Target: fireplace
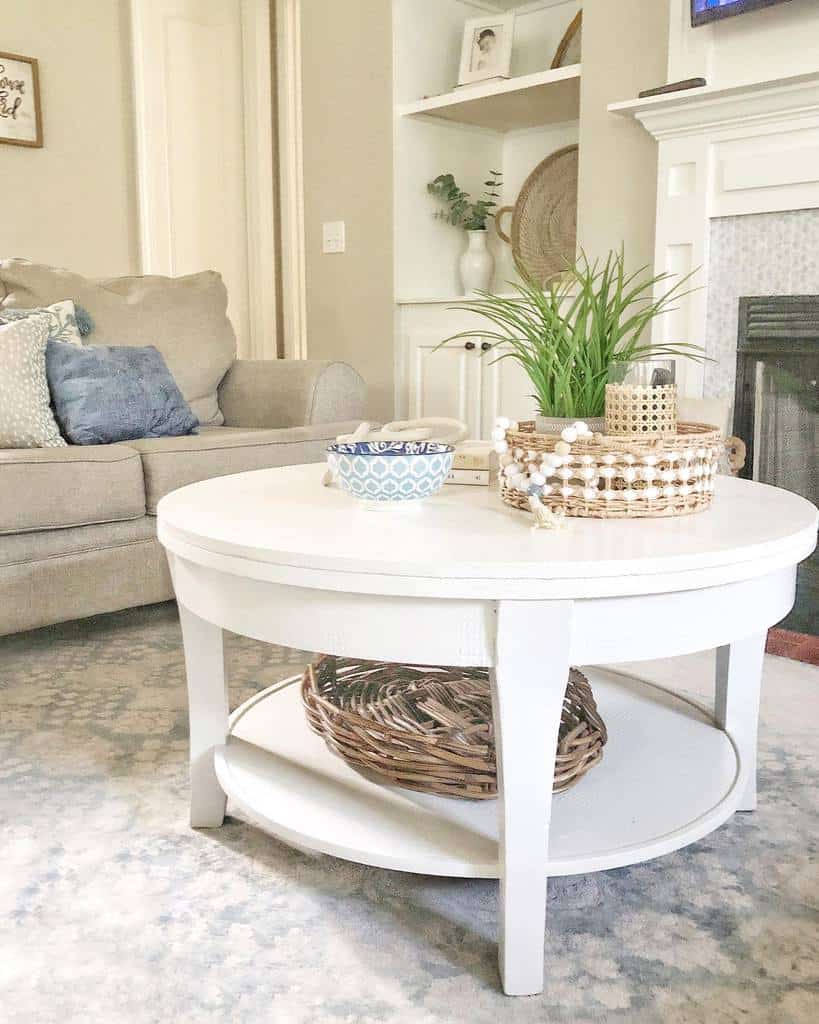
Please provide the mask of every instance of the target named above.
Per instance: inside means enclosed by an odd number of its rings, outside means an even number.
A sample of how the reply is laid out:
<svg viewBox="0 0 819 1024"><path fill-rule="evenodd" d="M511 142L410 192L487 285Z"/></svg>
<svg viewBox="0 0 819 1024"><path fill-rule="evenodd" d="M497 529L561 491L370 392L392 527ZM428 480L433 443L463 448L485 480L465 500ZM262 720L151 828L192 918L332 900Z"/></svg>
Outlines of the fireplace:
<svg viewBox="0 0 819 1024"><path fill-rule="evenodd" d="M709 363L680 360L676 380L683 396L735 398L734 432L752 448L747 474L817 499L816 353L819 346L819 297L815 296L819 283L819 70L737 82L728 67L717 83L703 88L609 104L612 114L636 118L659 143L655 243L655 272L692 273L707 287L690 291L656 329L656 341L704 341ZM681 0L674 0L678 18L672 22L669 57L674 68L711 65L720 47L685 28ZM799 571L797 606L784 623L789 630L819 634L817 580L819 569L816 556ZM747 298L742 303L739 333L735 322L740 296L774 295L785 299Z"/></svg>
<svg viewBox="0 0 819 1024"><path fill-rule="evenodd" d="M740 301L733 432L747 444L745 476L799 493L815 503L819 502L819 296L741 297ZM819 557L816 552L798 569L796 606L780 625L793 631L819 635Z"/></svg>

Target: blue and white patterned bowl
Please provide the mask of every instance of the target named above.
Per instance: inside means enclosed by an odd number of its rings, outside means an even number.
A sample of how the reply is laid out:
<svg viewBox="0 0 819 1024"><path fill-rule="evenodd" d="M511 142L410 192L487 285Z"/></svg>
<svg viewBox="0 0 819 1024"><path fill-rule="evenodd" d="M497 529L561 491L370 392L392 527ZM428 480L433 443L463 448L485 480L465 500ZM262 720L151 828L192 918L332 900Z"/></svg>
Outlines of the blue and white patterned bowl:
<svg viewBox="0 0 819 1024"><path fill-rule="evenodd" d="M362 500L385 502L416 500L430 496L439 490L451 470L454 448L444 444L429 442L382 442L337 443L328 447L328 464L343 490Z"/></svg>

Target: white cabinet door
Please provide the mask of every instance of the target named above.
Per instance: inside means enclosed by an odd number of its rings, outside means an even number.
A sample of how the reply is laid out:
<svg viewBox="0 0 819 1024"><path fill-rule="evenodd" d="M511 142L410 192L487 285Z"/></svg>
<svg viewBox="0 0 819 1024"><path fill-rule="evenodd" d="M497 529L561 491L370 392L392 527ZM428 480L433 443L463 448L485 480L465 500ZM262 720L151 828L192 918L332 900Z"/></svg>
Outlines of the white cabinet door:
<svg viewBox="0 0 819 1024"><path fill-rule="evenodd" d="M482 354L482 411L481 436L485 438L489 437L496 418L502 415L512 420L526 420L533 419L536 413L535 400L532 396L534 389L532 384L525 372L517 361L507 358L494 362L495 356L492 351L487 351Z"/></svg>
<svg viewBox="0 0 819 1024"><path fill-rule="evenodd" d="M461 419L468 425L471 437L480 437L481 423L481 365L479 344L460 342L435 350L441 339L441 333L429 334L413 334L405 339L405 350L408 354L409 418L432 417L449 417Z"/></svg>
<svg viewBox="0 0 819 1024"><path fill-rule="evenodd" d="M400 403L401 411L411 418L432 417L453 417L464 421L468 425L470 438L489 438L497 417L503 415L515 420L528 420L534 418L536 411L532 384L524 371L516 361L507 358L496 362L494 353L482 346L490 344L477 337L469 341L459 341L442 348L436 348L449 329L454 333L461 325L448 323L433 331L425 324L408 324L403 340L406 403Z"/></svg>

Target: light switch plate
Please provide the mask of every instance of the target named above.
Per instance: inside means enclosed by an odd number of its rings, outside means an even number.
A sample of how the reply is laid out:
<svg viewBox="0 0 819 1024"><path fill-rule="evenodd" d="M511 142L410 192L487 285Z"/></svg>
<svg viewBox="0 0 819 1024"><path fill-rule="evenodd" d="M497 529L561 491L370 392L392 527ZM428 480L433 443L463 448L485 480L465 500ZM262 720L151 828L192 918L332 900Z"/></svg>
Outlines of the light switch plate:
<svg viewBox="0 0 819 1024"><path fill-rule="evenodd" d="M346 242L345 233L345 221L334 221L332 222L324 222L322 226L322 253L329 254L344 253Z"/></svg>

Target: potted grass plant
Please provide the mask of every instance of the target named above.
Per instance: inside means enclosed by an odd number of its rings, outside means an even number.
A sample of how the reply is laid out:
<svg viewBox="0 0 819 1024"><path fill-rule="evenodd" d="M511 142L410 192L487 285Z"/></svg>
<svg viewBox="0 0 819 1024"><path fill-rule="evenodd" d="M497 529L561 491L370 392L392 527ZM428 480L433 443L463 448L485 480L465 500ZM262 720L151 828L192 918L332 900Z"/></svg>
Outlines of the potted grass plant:
<svg viewBox="0 0 819 1024"><path fill-rule="evenodd" d="M672 274L651 274L647 267L627 273L623 250L610 252L605 261L590 262L584 253L564 274L543 287L529 279L513 285L515 297L501 297L486 293L452 308L479 315L490 324L461 332L442 341L442 346L460 339L477 339L490 342L494 360L513 359L521 365L532 383L538 433L553 433L572 421L583 420L594 430L603 430L606 386L618 363L625 367L640 360L670 358L704 359L702 347L686 342L651 342L647 331L656 318L674 308L675 302L691 291L684 289L692 275L686 275L663 291Z"/></svg>

